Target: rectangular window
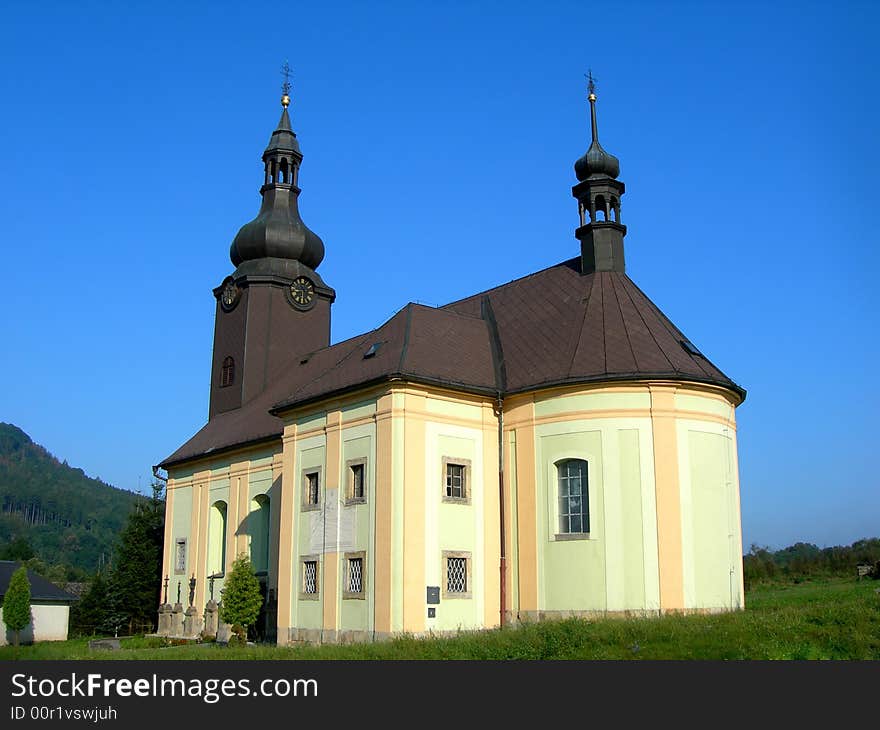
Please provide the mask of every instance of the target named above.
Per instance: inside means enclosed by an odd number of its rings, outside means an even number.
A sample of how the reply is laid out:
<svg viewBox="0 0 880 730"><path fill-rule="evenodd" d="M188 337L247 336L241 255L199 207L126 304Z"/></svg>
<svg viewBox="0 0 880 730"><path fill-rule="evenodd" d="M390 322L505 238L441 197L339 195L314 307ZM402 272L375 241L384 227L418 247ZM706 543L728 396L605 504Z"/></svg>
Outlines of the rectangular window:
<svg viewBox="0 0 880 730"><path fill-rule="evenodd" d="M347 469L346 504L361 504L366 502L367 488L366 484L367 464L366 459L361 458L347 461Z"/></svg>
<svg viewBox="0 0 880 730"><path fill-rule="evenodd" d="M300 597L304 599L317 599L319 591L319 576L318 561L314 556L310 556L302 561L302 583Z"/></svg>
<svg viewBox="0 0 880 730"><path fill-rule="evenodd" d="M320 504L320 469L316 468L307 469L302 471L303 495L303 500L302 502L304 510L314 510L319 508Z"/></svg>
<svg viewBox="0 0 880 730"><path fill-rule="evenodd" d="M444 457L442 461L444 482L443 501L454 503L470 503L470 461L465 459Z"/></svg>
<svg viewBox="0 0 880 730"><path fill-rule="evenodd" d="M365 599L366 570L366 565L365 552L345 553L344 593L343 598L350 599Z"/></svg>
<svg viewBox="0 0 880 730"><path fill-rule="evenodd" d="M455 551L443 551L443 597L448 599L459 598L471 598L471 554L467 552Z"/></svg>
<svg viewBox="0 0 880 730"><path fill-rule="evenodd" d="M174 567L175 574L184 574L186 570L186 538L180 538L176 540L175 561L175 569Z"/></svg>
<svg viewBox="0 0 880 730"><path fill-rule="evenodd" d="M590 530L588 480L588 466L586 461L579 459L569 459L556 463L557 470L559 505L559 534L586 536Z"/></svg>
<svg viewBox="0 0 880 730"><path fill-rule="evenodd" d="M467 578L466 559L459 557L451 557L447 559L447 593L467 593Z"/></svg>

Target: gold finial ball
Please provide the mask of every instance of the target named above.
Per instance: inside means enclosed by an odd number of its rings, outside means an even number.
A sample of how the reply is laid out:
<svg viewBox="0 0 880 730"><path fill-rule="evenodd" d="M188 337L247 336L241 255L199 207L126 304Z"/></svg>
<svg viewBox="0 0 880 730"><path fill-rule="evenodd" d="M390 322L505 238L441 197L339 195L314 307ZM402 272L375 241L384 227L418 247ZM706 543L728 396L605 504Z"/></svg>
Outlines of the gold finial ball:
<svg viewBox="0 0 880 730"><path fill-rule="evenodd" d="M595 102L597 98L595 94L596 93L590 93L588 97L588 100L592 102Z"/></svg>
<svg viewBox="0 0 880 730"><path fill-rule="evenodd" d="M290 103L290 99L289 95L285 94L284 94L281 99L281 103L283 107L287 108L288 107Z"/></svg>

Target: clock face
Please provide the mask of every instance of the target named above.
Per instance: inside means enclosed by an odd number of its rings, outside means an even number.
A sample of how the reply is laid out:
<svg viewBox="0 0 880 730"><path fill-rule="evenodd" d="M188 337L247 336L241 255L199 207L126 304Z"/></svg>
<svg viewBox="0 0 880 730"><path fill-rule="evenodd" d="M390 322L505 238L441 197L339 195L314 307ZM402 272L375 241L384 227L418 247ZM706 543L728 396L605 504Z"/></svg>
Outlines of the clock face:
<svg viewBox="0 0 880 730"><path fill-rule="evenodd" d="M220 298L221 304L224 310L231 311L237 303L239 298L239 289L232 281L228 281L223 287Z"/></svg>
<svg viewBox="0 0 880 730"><path fill-rule="evenodd" d="M289 291L289 298L292 304L298 308L308 308L314 303L314 284L307 278L302 276L297 278L290 284Z"/></svg>

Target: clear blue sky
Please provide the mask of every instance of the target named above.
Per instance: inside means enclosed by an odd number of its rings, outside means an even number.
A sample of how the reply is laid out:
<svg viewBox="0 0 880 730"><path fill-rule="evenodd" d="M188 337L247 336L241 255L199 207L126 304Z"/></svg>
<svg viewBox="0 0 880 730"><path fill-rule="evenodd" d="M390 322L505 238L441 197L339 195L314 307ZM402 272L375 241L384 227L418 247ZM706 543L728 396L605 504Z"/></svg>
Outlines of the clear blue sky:
<svg viewBox="0 0 880 730"><path fill-rule="evenodd" d="M880 12L876 3L580 2L542 3L212 3L5 2L0 30L0 219L3 260L0 420L17 424L54 454L122 488L148 487L151 468L197 430L206 419L215 287L232 269L227 253L234 233L258 211L262 152L279 114L279 65L287 58L294 70L292 117L303 151L301 211L328 249L320 274L338 293L333 315L333 341L373 328L410 300L441 304L576 256L573 161L587 149L589 128L583 74L591 66L599 82L599 123L603 145L621 159L628 273L706 354L750 393L738 412L744 541L780 547L801 539L828 546L880 534L880 481L876 446L878 337L877 131Z"/></svg>

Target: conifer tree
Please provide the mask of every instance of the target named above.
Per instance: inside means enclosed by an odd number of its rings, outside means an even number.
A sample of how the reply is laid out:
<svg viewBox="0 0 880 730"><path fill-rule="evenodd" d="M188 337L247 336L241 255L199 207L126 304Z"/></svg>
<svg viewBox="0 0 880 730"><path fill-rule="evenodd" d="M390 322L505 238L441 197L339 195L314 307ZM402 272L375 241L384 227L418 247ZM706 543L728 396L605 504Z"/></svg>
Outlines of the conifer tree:
<svg viewBox="0 0 880 730"><path fill-rule="evenodd" d="M3 620L7 627L14 632L14 646L19 647L20 632L31 622L31 608L30 604L31 596L30 587L26 566L21 566L12 574L3 602Z"/></svg>
<svg viewBox="0 0 880 730"><path fill-rule="evenodd" d="M220 618L223 622L231 624L238 640L242 642L246 639L247 629L256 623L263 602L259 581L254 572L250 559L246 554L242 552L234 562L230 573L221 592Z"/></svg>

